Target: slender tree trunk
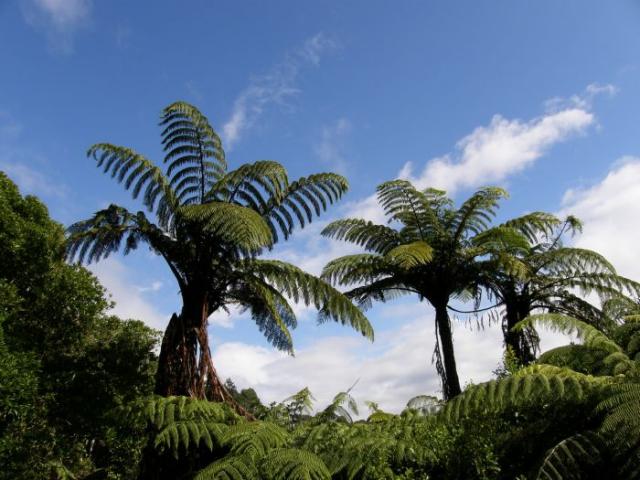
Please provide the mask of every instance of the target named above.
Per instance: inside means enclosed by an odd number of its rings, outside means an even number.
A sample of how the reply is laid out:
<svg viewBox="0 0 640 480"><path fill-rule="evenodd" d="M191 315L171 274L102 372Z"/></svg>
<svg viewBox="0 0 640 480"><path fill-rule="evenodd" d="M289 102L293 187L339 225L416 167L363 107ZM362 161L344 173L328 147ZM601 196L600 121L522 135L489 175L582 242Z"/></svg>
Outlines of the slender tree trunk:
<svg viewBox="0 0 640 480"><path fill-rule="evenodd" d="M521 312L517 305L512 305L507 302L505 320L503 323L503 332L505 347L511 350L521 365L527 365L535 360L535 347L536 337L535 332L531 332L526 330L513 331L513 327L527 316L529 312Z"/></svg>
<svg viewBox="0 0 640 480"><path fill-rule="evenodd" d="M449 400L461 393L461 389L457 371L454 350L451 325L447 309L447 302L437 302L435 306L436 314L435 320L438 338L439 360L441 359L441 365L436 365L442 380L444 400Z"/></svg>
<svg viewBox="0 0 640 480"><path fill-rule="evenodd" d="M182 396L228 403L240 414L251 419L254 417L235 401L235 400L226 390L217 373L213 363L208 342L207 321L209 314L206 295L188 294L183 296L184 304L180 315L173 314L168 325L163 337L156 376L156 384L155 393L164 396Z"/></svg>

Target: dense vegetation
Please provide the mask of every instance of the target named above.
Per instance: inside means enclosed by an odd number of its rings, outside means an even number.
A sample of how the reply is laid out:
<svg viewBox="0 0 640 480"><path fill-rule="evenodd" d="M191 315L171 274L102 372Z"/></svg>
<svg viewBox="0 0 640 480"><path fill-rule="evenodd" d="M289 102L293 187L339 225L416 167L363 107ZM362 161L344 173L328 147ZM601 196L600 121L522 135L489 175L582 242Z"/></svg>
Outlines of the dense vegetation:
<svg viewBox="0 0 640 480"><path fill-rule="evenodd" d="M342 219L327 225L322 235L354 243L366 251L330 261L320 279L281 261L260 259L261 254L321 213L349 188L344 177L320 173L290 183L283 167L275 162L256 162L228 171L221 141L204 116L191 105L176 102L162 112L165 171L132 150L107 144L92 146L88 155L133 193L156 219L112 205L66 230L51 219L45 206L34 196L22 196L11 180L0 172L0 478L23 479L502 479L640 478L640 285L617 274L613 266L598 253L565 245L565 237L581 229L579 220L535 212L497 224L493 217L506 192L497 188L483 188L456 207L443 191L417 189L407 181L389 181L378 187L378 201L391 223L379 226L361 219ZM207 319L214 310L235 304L250 311L259 329L275 347L292 351L291 329L297 325L290 300L316 305L321 319L342 322L373 339L372 329L363 313L374 301L386 302L404 294L415 295L435 308L435 365L442 380L444 400L425 395L410 399L401 414L387 413L369 401L369 412L359 412L351 391L339 392L327 408L314 410L312 393L306 388L281 401L265 406L252 388L240 390L231 382L218 379L209 353ZM172 317L163 336L137 320L121 319L109 314L110 301L94 275L69 259L98 260L121 249L128 253L143 243L166 260L182 293L183 309ZM451 331L451 300L469 303L469 311L503 327L504 363L490 382L460 388ZM537 329L541 326L576 335L580 341L540 354ZM343 294L330 284L350 288Z"/></svg>

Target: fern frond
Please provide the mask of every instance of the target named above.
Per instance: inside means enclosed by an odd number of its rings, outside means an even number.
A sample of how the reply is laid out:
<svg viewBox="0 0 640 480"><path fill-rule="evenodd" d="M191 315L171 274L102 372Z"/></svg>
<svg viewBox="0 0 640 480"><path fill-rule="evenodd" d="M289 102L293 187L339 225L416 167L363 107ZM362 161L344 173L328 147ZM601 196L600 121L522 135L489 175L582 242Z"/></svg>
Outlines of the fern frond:
<svg viewBox="0 0 640 480"><path fill-rule="evenodd" d="M588 347L604 350L610 353L621 352L621 347L596 328L582 321L575 318L560 314L547 313L531 315L517 324L513 329L517 331L527 327L543 326L551 329L555 331L569 335L574 334Z"/></svg>
<svg viewBox="0 0 640 480"><path fill-rule="evenodd" d="M423 241L416 241L395 247L385 254L385 259L389 262L398 266L406 270L428 264L433 258L433 249L430 245Z"/></svg>
<svg viewBox="0 0 640 480"><path fill-rule="evenodd" d="M302 302L307 305L313 304L320 312L320 320L325 321L332 319L343 324L349 325L367 338L373 339L373 330L369 322L360 309L355 306L346 296L323 281L288 263L275 260L264 260L256 259L246 261L245 265L249 269L253 269L255 275L262 278L296 302Z"/></svg>
<svg viewBox="0 0 640 480"><path fill-rule="evenodd" d="M330 261L323 269L321 278L333 284L346 286L355 284L370 283L384 276L392 274L395 270L394 266L381 255L373 254L355 254L353 255L346 255Z"/></svg>
<svg viewBox="0 0 640 480"><path fill-rule="evenodd" d="M248 455L235 455L231 456L227 456L209 465L197 473L192 480L259 480L262 478L252 457Z"/></svg>
<svg viewBox="0 0 640 480"><path fill-rule="evenodd" d="M257 459L263 456L272 449L285 447L289 444L290 438L287 432L277 425L267 422L251 422L249 423L243 423L232 426L222 435L221 440L222 444L229 447L232 455L246 455L253 459Z"/></svg>
<svg viewBox="0 0 640 480"><path fill-rule="evenodd" d="M163 110L160 125L165 127L162 133L162 143L166 153L164 161L167 165L167 175L176 189L176 196L183 205L200 204L205 203L205 196L212 186L224 173L227 167L225 157L220 138L211 126L207 118L195 107L185 102L174 102Z"/></svg>
<svg viewBox="0 0 640 480"><path fill-rule="evenodd" d="M350 242L362 247L366 250L384 255L392 249L400 245L400 236L395 230L389 227L375 224L369 221L358 219L343 219L332 222L322 230L321 234L328 238Z"/></svg>
<svg viewBox="0 0 640 480"><path fill-rule="evenodd" d="M302 450L289 448L279 448L270 451L267 457L260 462L260 470L265 478L276 480L331 480L331 474L321 459L317 456L310 452Z"/></svg>
<svg viewBox="0 0 640 480"><path fill-rule="evenodd" d="M498 411L511 406L517 406L536 403L567 401L578 402L584 401L591 392L604 388L603 382L594 381L595 377L591 377L573 372L569 374L565 368L562 375L548 375L548 369L544 374L534 373L517 375L472 386L446 404L438 417L448 421L457 421L461 418L484 411Z"/></svg>
<svg viewBox="0 0 640 480"><path fill-rule="evenodd" d="M255 252L273 244L273 239L270 229L262 217L252 209L229 203L221 202L211 202L203 205L188 205L180 208L180 214L189 221L198 223L201 228L213 238L250 252Z"/></svg>
<svg viewBox="0 0 640 480"><path fill-rule="evenodd" d="M470 231L477 235L487 229L496 212L500 200L509 196L504 189L497 187L486 187L477 191L462 204L453 217L451 222L451 226L454 231L453 238L457 240L466 232Z"/></svg>
<svg viewBox="0 0 640 480"><path fill-rule="evenodd" d="M578 434L570 437L560 442L556 445L547 453L539 470L537 477L538 480L546 480L587 479L592 478L593 466L597 464L602 457L603 451L603 443L597 434L592 433L590 434Z"/></svg>
<svg viewBox="0 0 640 480"><path fill-rule="evenodd" d="M502 225L517 229L525 235L531 244L538 242L540 237L547 238L552 235L556 228L562 224L562 221L554 215L546 212L532 212L510 220L509 220Z"/></svg>
<svg viewBox="0 0 640 480"><path fill-rule="evenodd" d="M260 210L273 232L274 238L278 239L278 232L283 235L284 239L288 239L296 225L294 218L297 219L301 228L313 220L313 215L319 216L328 206L342 197L349 187L347 180L342 176L331 173L322 173L300 178L289 185L281 198L274 197Z"/></svg>
<svg viewBox="0 0 640 480"><path fill-rule="evenodd" d="M67 229L67 258L73 260L77 258L80 263L85 262L89 263L103 259L123 248L125 254L136 249L140 242L146 242L157 251L166 252L172 248L174 241L162 230L147 219L143 212L132 213L123 207L111 204L108 208L98 211L89 219L75 223Z"/></svg>
<svg viewBox="0 0 640 480"><path fill-rule="evenodd" d="M160 168L155 165L143 156L128 148L105 143L98 143L89 148L87 156L95 158L98 168L102 167L104 172L108 173L120 183L124 183L126 190L132 189L132 195L135 200L144 189L143 197L145 206L151 211L156 211L160 220L160 224L166 227L178 207L177 196L169 181Z"/></svg>

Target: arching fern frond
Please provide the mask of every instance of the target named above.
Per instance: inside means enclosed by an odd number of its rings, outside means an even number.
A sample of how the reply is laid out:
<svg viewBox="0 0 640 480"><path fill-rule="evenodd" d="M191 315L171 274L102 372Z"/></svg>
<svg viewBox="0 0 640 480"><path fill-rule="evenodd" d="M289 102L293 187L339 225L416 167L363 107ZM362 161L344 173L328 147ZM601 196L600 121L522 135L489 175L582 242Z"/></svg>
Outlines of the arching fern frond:
<svg viewBox="0 0 640 480"><path fill-rule="evenodd" d="M225 157L220 138L211 126L207 118L195 107L185 102L174 102L163 110L160 125L165 127L162 133L162 143L166 153L164 161L167 166L167 175L176 192L176 196L182 205L200 204L205 202L205 196L215 182L223 175L227 168Z"/></svg>
<svg viewBox="0 0 640 480"><path fill-rule="evenodd" d="M204 445L210 450L222 444L223 435L231 425L239 422L239 417L225 404L212 402L185 397L153 397L148 399L143 407L144 415L154 431L153 446L160 451L167 449L177 458L180 451L187 451L191 445L197 446Z"/></svg>
<svg viewBox="0 0 640 480"><path fill-rule="evenodd" d="M274 424L267 422L252 422L248 423L243 423L230 427L222 437L221 440L222 444L230 448L230 452L234 455L246 455L253 459L257 459L265 455L270 450L287 446L290 441L289 434L282 428Z"/></svg>
<svg viewBox="0 0 640 480"><path fill-rule="evenodd" d="M419 266L428 264L433 258L433 249L430 245L423 241L416 241L395 247L385 254L385 258L388 262L396 265L403 269L407 270Z"/></svg>
<svg viewBox="0 0 640 480"><path fill-rule="evenodd" d="M255 252L272 245L273 239L270 229L264 220L256 211L242 206L224 202L211 202L203 205L190 205L181 207L180 212L183 217L189 221L196 222L212 237L246 251Z"/></svg>
<svg viewBox="0 0 640 480"><path fill-rule="evenodd" d="M545 314L537 314L529 316L514 327L516 331L529 327L543 326L568 335L575 334L586 346L603 350L609 353L614 353L621 352L621 347L596 328L582 321L575 318L560 314L547 313Z"/></svg>
<svg viewBox="0 0 640 480"><path fill-rule="evenodd" d="M134 199L138 197L140 193L144 191L143 200L146 207L151 211L155 211L160 219L160 224L166 227L178 207L177 197L168 180L159 167L143 156L128 148L105 143L98 143L89 148L87 156L95 158L98 168L102 167L105 173L110 173L119 183L123 183L126 189L131 191Z"/></svg>
<svg viewBox="0 0 640 480"><path fill-rule="evenodd" d="M253 458L248 455L235 455L231 456L227 456L211 464L198 472L193 478L193 480L260 480L261 476Z"/></svg>
<svg viewBox="0 0 640 480"><path fill-rule="evenodd" d="M252 259L245 262L246 268L253 270L254 274L260 277L292 299L296 302L302 302L306 305L314 305L320 312L320 321L334 320L344 325L349 325L368 339L373 339L373 330L369 322L360 309L355 306L346 296L322 280L305 272L297 267L288 263L275 260Z"/></svg>
<svg viewBox="0 0 640 480"><path fill-rule="evenodd" d="M394 267L382 256L375 254L355 254L353 255L346 255L330 261L323 269L321 278L333 284L346 286L356 284L369 283L394 272Z"/></svg>
<svg viewBox="0 0 640 480"><path fill-rule="evenodd" d="M326 237L333 239L346 241L361 246L366 250L381 254L385 254L395 247L400 245L401 240L399 234L392 228L361 219L343 219L332 222L322 230L321 234Z"/></svg>
<svg viewBox="0 0 640 480"><path fill-rule="evenodd" d="M532 212L507 221L502 225L517 229L525 235L531 244L536 244L541 238L547 238L552 235L556 228L562 224L562 221L554 215L546 212Z"/></svg>
<svg viewBox="0 0 640 480"><path fill-rule="evenodd" d="M584 401L595 390L603 388L603 382L594 381L595 377L591 377L573 372L568 369L563 369L563 375L549 375L548 372L516 375L472 386L447 403L438 417L446 421L457 421L462 418L477 413L491 411L498 411L508 407L538 403L565 401L578 402Z"/></svg>
<svg viewBox="0 0 640 480"><path fill-rule="evenodd" d="M570 437L560 442L551 449L545 457L537 475L537 480L563 480L574 479L576 480L593 478L593 467L597 465L602 457L604 448L602 440L594 433L587 434L578 434Z"/></svg>
<svg viewBox="0 0 640 480"><path fill-rule="evenodd" d="M273 449L260 463L260 469L265 478L276 480L331 480L331 474L321 459L312 453L304 450L288 448Z"/></svg>
<svg viewBox="0 0 640 480"><path fill-rule="evenodd" d="M466 232L472 232L477 235L487 229L496 212L501 199L508 197L507 193L504 189L497 187L485 187L477 191L463 203L455 213L451 220L451 225L454 239L459 239Z"/></svg>
<svg viewBox="0 0 640 480"><path fill-rule="evenodd" d="M143 212L132 213L123 207L111 204L108 208L98 211L89 219L75 223L67 229L67 257L72 260L77 258L79 262L91 263L105 258L123 248L125 254L136 249L141 242L146 242L153 248L161 253L165 253L170 250L174 242L167 234L147 219Z"/></svg>
<svg viewBox="0 0 640 480"><path fill-rule="evenodd" d="M347 180L342 176L332 173L320 173L301 178L289 185L281 198L272 197L264 208L260 210L272 230L275 239L279 239L279 232L284 238L288 239L296 225L295 219L301 228L313 220L314 214L318 216L330 205L342 197L349 187Z"/></svg>

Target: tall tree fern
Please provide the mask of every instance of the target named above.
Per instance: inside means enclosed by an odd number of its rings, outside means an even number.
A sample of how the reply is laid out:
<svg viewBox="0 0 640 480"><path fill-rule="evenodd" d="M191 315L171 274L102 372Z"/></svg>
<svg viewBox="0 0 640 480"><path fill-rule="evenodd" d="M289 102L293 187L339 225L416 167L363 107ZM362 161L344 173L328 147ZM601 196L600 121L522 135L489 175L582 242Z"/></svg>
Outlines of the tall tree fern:
<svg viewBox="0 0 640 480"><path fill-rule="evenodd" d="M161 115L162 143L165 155L162 167L129 148L101 142L91 147L87 152L100 168L142 201L146 211L131 212L122 206L112 205L95 213L91 218L71 225L68 230L68 257L83 262L98 261L117 251L128 253L143 243L165 260L179 287L182 299L181 313L171 316L161 347L156 392L162 395L182 395L231 401L212 364L208 340L207 319L213 313L234 304L249 311L258 328L275 347L289 351L293 348L290 329L296 327L296 318L289 299L315 305L324 317L349 325L369 338L373 337L372 328L360 310L339 292L324 282L286 262L261 260L257 257L281 239L287 239L296 226L303 227L343 195L349 186L344 178L332 173L316 174L291 182L284 167L274 161L260 161L229 170L220 138L200 111L188 103L176 102L165 108Z"/></svg>
<svg viewBox="0 0 640 480"><path fill-rule="evenodd" d="M504 226L517 229L527 238L528 244L526 248L511 249L507 244L504 250L494 255L498 263L506 253L513 261L491 272L481 281L504 311L501 320L505 346L514 353L520 364L525 365L534 360L539 340L536 330L530 324L527 328L513 329L515 325L534 312L555 312L574 316L595 323L603 323L608 318L601 314L597 308L583 298L595 296L603 300L627 294L636 295L640 294L640 285L618 275L613 266L602 255L590 250L564 246L563 237L567 232L572 234L581 230L582 225L576 218L570 216L563 220L545 212L533 212L504 223Z"/></svg>
<svg viewBox="0 0 640 480"><path fill-rule="evenodd" d="M501 267L488 256L505 250L526 247L526 238L519 230L508 226L490 228L490 223L495 214L499 201L507 195L501 188L485 188L478 191L456 208L444 192L431 189L420 191L405 180L396 180L381 184L377 189L378 199L392 226L377 225L361 219L344 219L331 223L321 232L327 237L348 241L364 248L368 253L345 256L329 262L324 268L323 277L338 285L355 287L346 293L366 309L374 300L384 302L403 294L417 294L420 300L427 300L435 309L436 345L434 355L437 370L441 377L444 396L447 400L460 393L460 384L457 372L451 323L448 311L449 302L457 296L468 296L469 290L474 289L480 277L490 275L487 271ZM501 254L500 258L507 262L507 254Z"/></svg>

